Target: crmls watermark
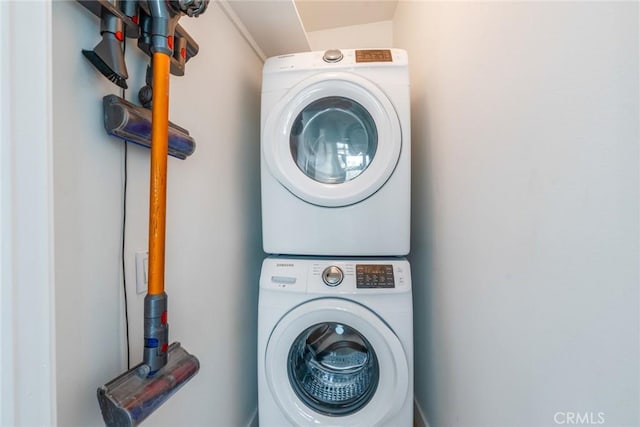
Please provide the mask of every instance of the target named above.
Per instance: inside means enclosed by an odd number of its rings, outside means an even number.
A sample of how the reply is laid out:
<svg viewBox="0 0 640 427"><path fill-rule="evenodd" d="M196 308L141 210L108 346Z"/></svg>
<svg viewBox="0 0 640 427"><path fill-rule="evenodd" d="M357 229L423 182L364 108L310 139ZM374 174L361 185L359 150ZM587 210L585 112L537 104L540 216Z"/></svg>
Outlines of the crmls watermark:
<svg viewBox="0 0 640 427"><path fill-rule="evenodd" d="M559 411L554 414L553 419L556 425L601 425L605 424L605 412L585 412L563 411Z"/></svg>

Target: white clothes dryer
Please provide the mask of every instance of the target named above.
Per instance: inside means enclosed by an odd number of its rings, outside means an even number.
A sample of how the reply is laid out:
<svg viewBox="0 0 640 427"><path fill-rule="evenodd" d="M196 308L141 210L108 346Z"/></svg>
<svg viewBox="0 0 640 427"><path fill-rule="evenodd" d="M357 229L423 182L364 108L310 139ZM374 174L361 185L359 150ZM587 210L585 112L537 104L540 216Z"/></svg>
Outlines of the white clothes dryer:
<svg viewBox="0 0 640 427"><path fill-rule="evenodd" d="M261 177L263 245L265 252L276 254L344 256L391 256L408 254L410 241L410 103L407 52L397 49L363 49L292 54L269 58L263 68L261 131Z"/></svg>
<svg viewBox="0 0 640 427"><path fill-rule="evenodd" d="M373 427L378 426L411 427L413 418L413 337L411 280L409 263L402 258L379 259L334 259L269 257L263 263L260 283L258 325L258 375L259 421L262 427L307 426Z"/></svg>

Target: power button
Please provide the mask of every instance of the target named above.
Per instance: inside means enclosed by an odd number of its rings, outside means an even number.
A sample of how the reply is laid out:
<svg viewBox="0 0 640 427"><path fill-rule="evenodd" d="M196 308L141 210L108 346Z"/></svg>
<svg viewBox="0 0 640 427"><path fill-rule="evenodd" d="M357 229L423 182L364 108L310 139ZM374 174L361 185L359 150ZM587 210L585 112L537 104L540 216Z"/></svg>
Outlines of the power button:
<svg viewBox="0 0 640 427"><path fill-rule="evenodd" d="M339 285L343 280L344 276L343 272L339 267L335 266L329 266L323 271L322 276L323 281L326 285L334 287Z"/></svg>

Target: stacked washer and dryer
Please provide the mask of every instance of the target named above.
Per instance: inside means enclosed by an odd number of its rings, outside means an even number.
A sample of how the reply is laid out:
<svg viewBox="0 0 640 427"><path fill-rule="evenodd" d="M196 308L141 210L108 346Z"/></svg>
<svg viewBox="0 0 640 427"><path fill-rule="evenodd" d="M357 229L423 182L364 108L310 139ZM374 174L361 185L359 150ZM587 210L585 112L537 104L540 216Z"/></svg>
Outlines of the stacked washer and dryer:
<svg viewBox="0 0 640 427"><path fill-rule="evenodd" d="M263 247L270 256L264 260L260 279L258 325L258 374L259 420L262 427L304 426L412 426L413 414L413 343L411 273L407 259L410 240L410 102L407 52L396 49L364 49L302 53L269 58L263 69L261 132L261 176Z"/></svg>

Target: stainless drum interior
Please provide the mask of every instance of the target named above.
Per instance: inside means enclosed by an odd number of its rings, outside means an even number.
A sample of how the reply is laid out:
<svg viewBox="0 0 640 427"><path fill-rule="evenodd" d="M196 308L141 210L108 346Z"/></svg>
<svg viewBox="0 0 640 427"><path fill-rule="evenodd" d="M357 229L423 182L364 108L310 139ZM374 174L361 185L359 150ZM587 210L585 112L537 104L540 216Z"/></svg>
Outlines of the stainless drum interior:
<svg viewBox="0 0 640 427"><path fill-rule="evenodd" d="M319 412L327 415L342 416L356 412L367 404L375 393L379 378L379 366L375 352L368 341L352 327L340 323L326 322L309 327L297 337L290 349L288 359L288 370L289 380L296 394L306 405Z"/></svg>

